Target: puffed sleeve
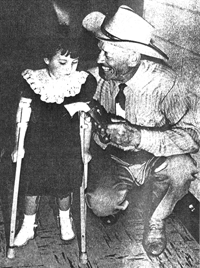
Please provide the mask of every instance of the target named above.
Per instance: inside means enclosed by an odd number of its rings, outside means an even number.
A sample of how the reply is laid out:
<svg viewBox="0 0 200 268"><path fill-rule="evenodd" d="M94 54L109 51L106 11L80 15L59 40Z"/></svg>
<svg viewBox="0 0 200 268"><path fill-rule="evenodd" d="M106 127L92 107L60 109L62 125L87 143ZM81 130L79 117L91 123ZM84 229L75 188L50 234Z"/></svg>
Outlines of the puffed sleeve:
<svg viewBox="0 0 200 268"><path fill-rule="evenodd" d="M27 80L22 79L22 80L18 87L19 88L20 96L21 97L25 98L32 99L34 98L35 94L32 89L31 89L29 85L26 81Z"/></svg>
<svg viewBox="0 0 200 268"><path fill-rule="evenodd" d="M88 102L92 100L96 90L97 84L96 80L93 75L89 74L88 75L84 84L82 85L80 93L73 97L69 98L67 98L68 100L68 102Z"/></svg>
<svg viewBox="0 0 200 268"><path fill-rule="evenodd" d="M84 102L87 102L92 100L96 90L97 84L96 79L90 74L89 74L86 80L85 84L82 85L82 87L80 95L80 100Z"/></svg>

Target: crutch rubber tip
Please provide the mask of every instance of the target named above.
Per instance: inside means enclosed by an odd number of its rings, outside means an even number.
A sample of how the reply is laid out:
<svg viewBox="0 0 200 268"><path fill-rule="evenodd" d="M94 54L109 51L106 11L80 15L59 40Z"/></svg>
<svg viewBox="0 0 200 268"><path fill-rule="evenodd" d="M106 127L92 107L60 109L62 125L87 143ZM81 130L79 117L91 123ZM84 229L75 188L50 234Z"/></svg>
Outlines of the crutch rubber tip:
<svg viewBox="0 0 200 268"><path fill-rule="evenodd" d="M87 257L87 253L81 253L79 259L80 263L83 264L87 264L88 261Z"/></svg>
<svg viewBox="0 0 200 268"><path fill-rule="evenodd" d="M7 258L11 259L15 258L15 249L13 248L9 248L7 254Z"/></svg>

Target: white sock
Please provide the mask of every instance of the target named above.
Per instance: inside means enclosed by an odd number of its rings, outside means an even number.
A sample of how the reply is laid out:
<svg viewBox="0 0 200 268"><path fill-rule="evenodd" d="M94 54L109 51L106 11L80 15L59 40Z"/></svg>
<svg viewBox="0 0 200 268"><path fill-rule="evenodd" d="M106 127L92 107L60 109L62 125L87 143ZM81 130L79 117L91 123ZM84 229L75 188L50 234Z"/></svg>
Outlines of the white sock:
<svg viewBox="0 0 200 268"><path fill-rule="evenodd" d="M34 225L35 223L36 213L32 215L28 215L24 214L24 218L23 223Z"/></svg>
<svg viewBox="0 0 200 268"><path fill-rule="evenodd" d="M69 218L70 214L70 209L69 209L66 211L60 210L59 208L59 216L62 218Z"/></svg>

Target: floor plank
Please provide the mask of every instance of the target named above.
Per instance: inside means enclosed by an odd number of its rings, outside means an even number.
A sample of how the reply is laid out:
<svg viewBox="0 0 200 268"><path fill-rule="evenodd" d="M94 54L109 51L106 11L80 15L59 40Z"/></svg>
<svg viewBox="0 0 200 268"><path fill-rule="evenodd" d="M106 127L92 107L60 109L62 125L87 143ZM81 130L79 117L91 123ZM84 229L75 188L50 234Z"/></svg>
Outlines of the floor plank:
<svg viewBox="0 0 200 268"><path fill-rule="evenodd" d="M177 217L173 213L167 220L167 224L166 229L168 241L167 247L163 254L156 258L149 258L142 247L143 221L139 211L131 206L121 216L116 224L110 226L106 225L89 210L87 214L87 244L88 264L84 267L89 268L168 268L199 268L199 257L200 249L199 245ZM30 241L26 246L16 249L16 257L12 260L6 259L6 241L7 241L5 229L7 222L5 222L1 208L0 210L0 267L3 268L41 267L46 268L80 268L79 259L78 237L69 245L60 240L60 232L57 223L55 208L50 198L43 197L40 206L40 215L36 238Z"/></svg>

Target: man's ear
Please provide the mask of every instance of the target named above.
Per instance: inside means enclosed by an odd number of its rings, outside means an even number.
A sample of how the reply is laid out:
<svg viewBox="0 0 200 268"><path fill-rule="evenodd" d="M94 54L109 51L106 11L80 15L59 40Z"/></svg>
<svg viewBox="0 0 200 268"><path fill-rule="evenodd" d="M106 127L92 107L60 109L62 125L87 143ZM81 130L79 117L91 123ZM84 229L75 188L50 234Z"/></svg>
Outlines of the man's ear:
<svg viewBox="0 0 200 268"><path fill-rule="evenodd" d="M49 65L50 62L48 58L44 58L44 60L45 64Z"/></svg>
<svg viewBox="0 0 200 268"><path fill-rule="evenodd" d="M129 58L129 65L130 67L134 67L137 66L141 59L141 54L137 52L135 52L131 54Z"/></svg>

